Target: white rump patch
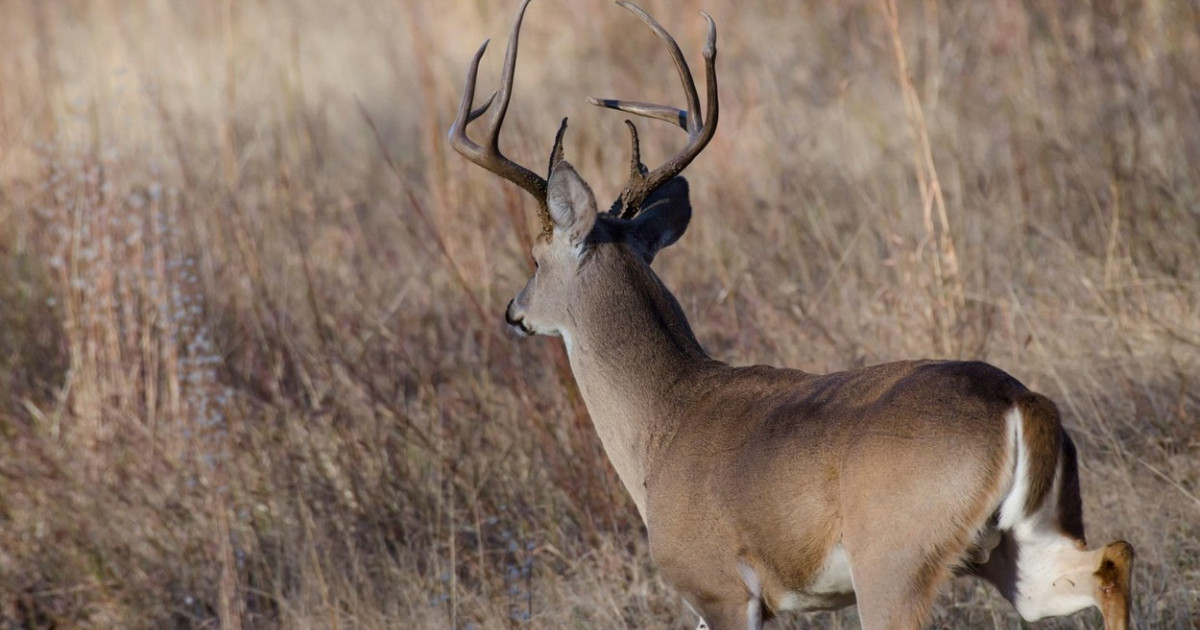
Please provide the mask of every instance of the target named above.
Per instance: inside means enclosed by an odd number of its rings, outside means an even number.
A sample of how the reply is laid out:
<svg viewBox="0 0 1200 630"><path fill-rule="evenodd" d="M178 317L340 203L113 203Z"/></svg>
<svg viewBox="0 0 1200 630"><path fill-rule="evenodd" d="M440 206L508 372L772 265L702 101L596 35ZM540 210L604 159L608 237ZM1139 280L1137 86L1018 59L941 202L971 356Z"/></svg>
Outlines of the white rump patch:
<svg viewBox="0 0 1200 630"><path fill-rule="evenodd" d="M1019 548L1016 591L1013 604L1024 619L1031 621L1050 616L1068 615L1097 604L1095 597L1096 579L1094 574L1102 559L1103 549L1089 551L1084 549L1081 542L1071 539L1059 531L1056 521L1057 500L1046 500L1032 516L1019 522L1012 532ZM1057 474L1049 497L1057 498L1062 476Z"/></svg>
<svg viewBox="0 0 1200 630"><path fill-rule="evenodd" d="M1028 460L1021 434L1021 414L1015 410L1007 416L1014 427L1011 433L1017 441L1017 462L1013 488L1002 504L1000 514L1000 528L1009 529L1018 547L1017 576L1013 604L1024 619L1030 621L1052 616L1064 616L1097 604L1094 591L1096 584L1095 572L1100 563L1103 550L1086 551L1081 543L1063 534L1058 525L1058 503L1062 482L1062 460L1056 468L1055 477L1045 499L1032 514L1024 515L1028 487Z"/></svg>
<svg viewBox="0 0 1200 630"><path fill-rule="evenodd" d="M1005 416L1009 441L1009 459L1014 462L1011 487L1001 504L999 511L998 528L1002 530L1010 530L1025 517L1025 507L1029 493L1029 454L1024 442L1023 431L1023 417L1018 407L1014 406Z"/></svg>
<svg viewBox="0 0 1200 630"><path fill-rule="evenodd" d="M1094 573L1100 563L1103 550L1085 551L1079 548L1074 541L1055 531L1047 531L1034 527L1018 538L1022 555L1018 563L1018 581L1013 605L1025 620L1032 621L1051 616L1065 616L1097 604L1095 597L1096 579Z"/></svg>

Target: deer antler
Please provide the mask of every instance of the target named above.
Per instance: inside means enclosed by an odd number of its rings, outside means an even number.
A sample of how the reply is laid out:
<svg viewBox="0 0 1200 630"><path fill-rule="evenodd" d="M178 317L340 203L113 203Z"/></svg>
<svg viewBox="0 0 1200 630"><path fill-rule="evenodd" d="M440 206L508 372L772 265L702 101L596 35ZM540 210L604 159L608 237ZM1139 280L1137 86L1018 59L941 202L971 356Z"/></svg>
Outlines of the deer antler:
<svg viewBox="0 0 1200 630"><path fill-rule="evenodd" d="M470 161L505 179L518 185L534 197L538 203L538 214L543 235L548 237L554 229L547 205L547 180L503 155L498 146L500 128L504 122L511 96L517 55L519 35L524 13L531 0L524 0L517 13L510 31L499 89L479 108L472 110L478 67L489 41L485 41L475 54L468 68L463 95L456 119L449 129L448 138L452 147ZM482 146L471 140L466 133L466 127L494 106L487 124L487 138ZM567 120L563 118L551 155L550 169L562 158L562 140Z"/></svg>
<svg viewBox="0 0 1200 630"><path fill-rule="evenodd" d="M625 121L631 132L632 154L629 181L609 210L611 214L627 219L637 215L647 197L663 184L680 173L704 148L715 134L719 110L715 69L716 47L716 30L714 21L708 13L701 12L708 24L707 41L703 53L705 61L708 120L704 121L700 112L699 97L688 65L676 41L663 27L642 9L625 0L618 0L618 4L636 15L666 44L675 64L685 91L688 110L668 106L623 100L588 98L593 105L615 109L676 124L688 132L688 143L679 153L654 170L649 172L640 159L640 151L636 128L630 120Z"/></svg>

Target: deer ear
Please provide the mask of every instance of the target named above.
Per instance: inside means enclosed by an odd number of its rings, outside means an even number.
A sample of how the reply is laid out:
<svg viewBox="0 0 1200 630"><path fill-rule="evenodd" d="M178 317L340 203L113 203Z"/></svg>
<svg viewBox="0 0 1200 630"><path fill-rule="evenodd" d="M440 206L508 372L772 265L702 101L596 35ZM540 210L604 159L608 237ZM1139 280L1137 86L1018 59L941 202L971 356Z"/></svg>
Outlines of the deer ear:
<svg viewBox="0 0 1200 630"><path fill-rule="evenodd" d="M590 188L568 161L560 160L553 168L547 186L547 203L554 226L555 235L560 235L576 246L582 244L594 226L597 215L596 201Z"/></svg>
<svg viewBox="0 0 1200 630"><path fill-rule="evenodd" d="M652 262L657 252L678 240L686 230L692 214L689 196L689 188L685 178L677 176L660 187L648 198L642 211L631 222L627 237L631 244L648 263Z"/></svg>

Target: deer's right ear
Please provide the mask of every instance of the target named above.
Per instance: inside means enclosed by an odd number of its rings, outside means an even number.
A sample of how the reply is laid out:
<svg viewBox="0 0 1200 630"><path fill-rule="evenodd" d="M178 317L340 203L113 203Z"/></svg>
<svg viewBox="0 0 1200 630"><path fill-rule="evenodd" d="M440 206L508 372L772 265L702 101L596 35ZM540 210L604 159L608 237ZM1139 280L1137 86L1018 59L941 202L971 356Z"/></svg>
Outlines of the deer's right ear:
<svg viewBox="0 0 1200 630"><path fill-rule="evenodd" d="M676 176L650 195L646 202L646 208L632 220L628 238L648 264L652 262L658 251L672 244L682 236L689 224L692 212L689 197L689 186L682 176Z"/></svg>
<svg viewBox="0 0 1200 630"><path fill-rule="evenodd" d="M547 185L547 203L554 226L555 235L560 235L576 246L582 244L594 226L597 215L596 201L590 188L569 162L562 160L554 166Z"/></svg>

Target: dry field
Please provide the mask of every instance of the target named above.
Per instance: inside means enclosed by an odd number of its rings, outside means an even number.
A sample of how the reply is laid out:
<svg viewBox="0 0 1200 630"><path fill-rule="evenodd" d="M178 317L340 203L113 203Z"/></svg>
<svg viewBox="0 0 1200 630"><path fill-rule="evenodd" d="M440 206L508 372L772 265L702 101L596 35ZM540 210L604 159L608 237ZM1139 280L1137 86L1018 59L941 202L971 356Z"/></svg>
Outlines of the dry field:
<svg viewBox="0 0 1200 630"><path fill-rule="evenodd" d="M494 87L514 1L266 0L5 0L0 3L0 617L0 628L686 628L695 623L654 571L636 514L600 450L556 339L517 340L503 325L503 306L524 282L534 214L524 193L461 160L444 142L470 55L486 36L495 39L482 68L481 93ZM696 213L687 236L655 263L710 353L728 362L784 364L819 372L911 357L984 358L1057 400L1080 448L1086 517L1093 539L1128 538L1136 547L1136 627L1200 628L1200 95L1200 7L1195 0L900 2L894 31L883 2L644 0L698 67L706 9L718 21L722 116L716 139L688 170ZM527 16L515 96L502 144L518 162L541 166L561 115L572 117L566 152L605 199L623 183L628 150L620 115L588 107L587 94L677 103L681 95L669 59L648 29L606 0L536 0ZM963 578L940 598L933 628L1026 628L991 587ZM678 129L642 124L649 163L682 146ZM855 612L786 617L780 628L857 628ZM1100 616L1087 612L1033 628L1095 628Z"/></svg>

